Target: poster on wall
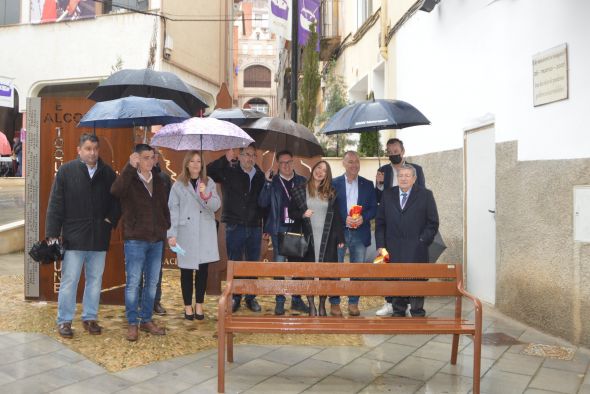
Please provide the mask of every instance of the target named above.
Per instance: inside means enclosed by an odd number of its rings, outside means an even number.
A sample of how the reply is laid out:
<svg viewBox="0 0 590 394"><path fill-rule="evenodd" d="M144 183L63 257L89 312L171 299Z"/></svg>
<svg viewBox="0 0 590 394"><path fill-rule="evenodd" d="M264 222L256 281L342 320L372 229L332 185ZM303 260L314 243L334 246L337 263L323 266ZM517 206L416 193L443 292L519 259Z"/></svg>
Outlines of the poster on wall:
<svg viewBox="0 0 590 394"><path fill-rule="evenodd" d="M14 108L14 92L13 79L5 77L0 77L0 107Z"/></svg>
<svg viewBox="0 0 590 394"><path fill-rule="evenodd" d="M94 18L96 15L95 1L91 0L31 0L30 23L47 23L78 20L81 19Z"/></svg>
<svg viewBox="0 0 590 394"><path fill-rule="evenodd" d="M311 33L311 25L315 23L315 29L318 34L318 45L317 49L319 50L320 22L320 0L299 0L298 4L299 8L299 17L298 40L299 45L304 46L307 42L308 38Z"/></svg>

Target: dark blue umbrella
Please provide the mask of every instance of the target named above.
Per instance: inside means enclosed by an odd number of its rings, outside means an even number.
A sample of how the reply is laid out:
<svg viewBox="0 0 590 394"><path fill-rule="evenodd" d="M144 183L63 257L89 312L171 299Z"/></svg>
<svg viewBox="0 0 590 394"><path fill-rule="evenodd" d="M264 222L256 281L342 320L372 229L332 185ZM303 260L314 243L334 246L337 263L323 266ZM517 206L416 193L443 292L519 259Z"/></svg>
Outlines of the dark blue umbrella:
<svg viewBox="0 0 590 394"><path fill-rule="evenodd" d="M114 100L99 102L94 105L82 118L77 127L112 128L117 128L141 126L162 125L181 122L190 117L188 113L171 100L166 100L151 98L129 96Z"/></svg>
<svg viewBox="0 0 590 394"><path fill-rule="evenodd" d="M420 125L429 125L430 122L422 113L409 103L400 100L379 99L375 100L370 100L352 104L345 107L332 116L322 129L322 132L327 135L352 132L359 133L367 131L376 131L384 129L398 129Z"/></svg>

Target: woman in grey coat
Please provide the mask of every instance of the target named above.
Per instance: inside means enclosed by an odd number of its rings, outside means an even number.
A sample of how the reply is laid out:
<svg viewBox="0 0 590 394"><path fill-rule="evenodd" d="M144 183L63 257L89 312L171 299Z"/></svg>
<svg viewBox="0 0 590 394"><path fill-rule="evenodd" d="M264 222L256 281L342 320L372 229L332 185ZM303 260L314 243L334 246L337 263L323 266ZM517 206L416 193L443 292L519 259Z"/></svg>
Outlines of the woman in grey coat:
<svg viewBox="0 0 590 394"><path fill-rule="evenodd" d="M206 167L202 161L200 153L196 151L188 151L183 160L182 172L170 191L169 204L171 220L171 227L168 231L168 243L170 247L178 246L184 250L184 254L178 253L177 258L178 264L181 271L181 286L185 308L185 318L189 320L204 320L203 303L207 280L209 263L219 260L219 255L217 245L217 232L214 214L220 208L221 202L216 190L215 184L206 174ZM192 302L193 274L194 272L195 302L194 309Z"/></svg>

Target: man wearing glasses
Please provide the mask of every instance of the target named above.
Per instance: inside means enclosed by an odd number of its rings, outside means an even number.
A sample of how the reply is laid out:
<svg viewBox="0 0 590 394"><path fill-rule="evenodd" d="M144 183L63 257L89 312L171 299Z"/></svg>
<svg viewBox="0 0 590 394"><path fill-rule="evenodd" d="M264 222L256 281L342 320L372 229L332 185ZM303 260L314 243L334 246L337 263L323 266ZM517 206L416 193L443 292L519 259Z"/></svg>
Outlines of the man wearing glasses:
<svg viewBox="0 0 590 394"><path fill-rule="evenodd" d="M284 232L290 231L290 227L293 222L289 217L288 212L288 208L291 197L291 192L294 187L306 182L306 178L295 173L293 166L293 156L291 152L287 150L283 150L276 154L279 170L278 174L273 177L271 168L265 174L266 182L260 194L258 201L260 207L269 209L265 219L264 232L271 236L273 248L273 261L278 262L282 262L286 261L286 257L279 254L278 241L278 234ZM302 299L300 295L293 295L290 309L293 310L308 313L309 309ZM276 295L275 315L283 315L285 312L284 306L285 302L285 296L281 294Z"/></svg>
<svg viewBox="0 0 590 394"><path fill-rule="evenodd" d="M241 148L236 163L234 150L228 150L224 156L210 163L207 167L207 173L216 183L220 183L222 188L222 212L221 221L225 224L227 257L231 260L259 261L261 249L262 230L261 226L263 211L258 205L258 199L265 182L264 174L255 163L256 157L256 151L254 143L245 148ZM247 308L258 313L262 309L253 295L244 295ZM234 293L232 301L232 312L239 310L242 295Z"/></svg>

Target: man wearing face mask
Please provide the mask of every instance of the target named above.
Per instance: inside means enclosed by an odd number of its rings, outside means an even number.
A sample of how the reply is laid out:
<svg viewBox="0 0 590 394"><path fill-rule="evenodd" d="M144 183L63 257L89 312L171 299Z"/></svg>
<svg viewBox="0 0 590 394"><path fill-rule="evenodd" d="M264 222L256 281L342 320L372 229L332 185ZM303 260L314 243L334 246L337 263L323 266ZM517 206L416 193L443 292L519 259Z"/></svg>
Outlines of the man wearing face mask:
<svg viewBox="0 0 590 394"><path fill-rule="evenodd" d="M377 198L378 205L381 200L383 191L393 187L399 186L398 178L398 174L403 165L409 164L415 168L416 174L416 179L415 183L425 189L425 179L422 167L413 163L406 162L404 158L405 151L403 143L399 138L390 138L386 144L386 150L389 156L390 164L386 164L379 168L376 177L376 185L375 189ZM392 304L393 298L388 296L385 300L384 306L375 313L379 316L390 316L393 312L393 308Z"/></svg>
<svg viewBox="0 0 590 394"><path fill-rule="evenodd" d="M393 187L398 186L398 173L403 164L411 164L416 170L417 179L415 183L425 188L425 179L422 167L413 163L406 162L404 157L405 151L403 143L399 138L390 138L386 144L386 150L389 157L390 163L379 168L376 177L376 188L377 203L381 201L382 192L387 189Z"/></svg>

